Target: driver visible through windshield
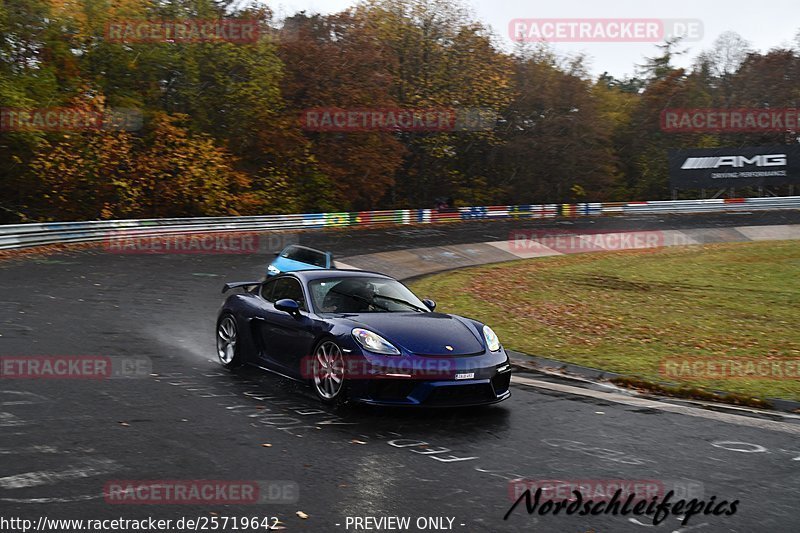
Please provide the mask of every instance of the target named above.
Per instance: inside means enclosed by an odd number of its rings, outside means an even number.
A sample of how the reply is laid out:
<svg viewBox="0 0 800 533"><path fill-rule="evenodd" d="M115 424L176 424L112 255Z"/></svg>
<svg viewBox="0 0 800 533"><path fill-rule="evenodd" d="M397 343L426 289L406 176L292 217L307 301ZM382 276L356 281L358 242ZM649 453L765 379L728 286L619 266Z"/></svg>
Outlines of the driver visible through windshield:
<svg viewBox="0 0 800 533"><path fill-rule="evenodd" d="M394 280L374 277L341 277L315 280L309 283L309 287L313 305L317 313L360 313L383 312L428 312L428 308L407 288L402 284Z"/></svg>

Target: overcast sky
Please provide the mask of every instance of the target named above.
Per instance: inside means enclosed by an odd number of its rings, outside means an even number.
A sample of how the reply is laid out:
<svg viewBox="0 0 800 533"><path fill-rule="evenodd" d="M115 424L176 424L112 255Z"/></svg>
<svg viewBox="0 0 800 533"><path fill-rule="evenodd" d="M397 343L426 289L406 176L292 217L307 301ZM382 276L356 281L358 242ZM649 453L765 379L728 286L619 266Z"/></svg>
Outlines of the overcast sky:
<svg viewBox="0 0 800 533"><path fill-rule="evenodd" d="M703 39L682 45L689 51L674 63L679 66L689 66L700 51L710 48L714 40L724 31L736 31L757 50L764 51L782 45L791 47L800 28L800 0L730 0L559 0L544 2L529 0L467 0L477 18L484 23L490 25L508 51L513 48L508 26L512 19L537 19L550 18L573 19L600 18L642 18L699 19L703 24ZM590 71L594 76L606 71L619 78L634 73L634 65L642 63L644 57L655 55L656 49L654 43L552 43L552 47L557 52L564 54L584 52L588 56ZM276 0L267 2L280 18L302 10L312 13L328 13L340 11L357 3L357 0Z"/></svg>

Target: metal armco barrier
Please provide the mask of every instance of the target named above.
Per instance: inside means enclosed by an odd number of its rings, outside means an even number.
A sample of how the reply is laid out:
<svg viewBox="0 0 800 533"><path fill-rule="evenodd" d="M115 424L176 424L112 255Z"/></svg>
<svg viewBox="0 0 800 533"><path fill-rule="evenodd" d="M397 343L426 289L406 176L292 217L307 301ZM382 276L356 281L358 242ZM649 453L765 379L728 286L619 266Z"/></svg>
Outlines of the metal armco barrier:
<svg viewBox="0 0 800 533"><path fill-rule="evenodd" d="M787 209L800 209L800 196L787 197L741 198L666 201L559 204L463 207L442 212L429 209L416 209L352 212L226 217L174 218L168 219L112 220L4 225L0 226L0 249L14 249L51 244L93 242L123 235L148 236L219 232L256 232L286 230L299 230L320 228L457 222L467 220L515 218L542 218L596 216L621 214L695 213Z"/></svg>

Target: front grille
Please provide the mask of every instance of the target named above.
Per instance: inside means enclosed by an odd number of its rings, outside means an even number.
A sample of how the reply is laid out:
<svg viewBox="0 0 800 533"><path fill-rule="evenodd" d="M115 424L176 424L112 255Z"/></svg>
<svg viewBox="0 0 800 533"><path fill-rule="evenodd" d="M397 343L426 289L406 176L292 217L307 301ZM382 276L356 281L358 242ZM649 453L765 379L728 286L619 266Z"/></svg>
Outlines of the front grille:
<svg viewBox="0 0 800 533"><path fill-rule="evenodd" d="M369 396L373 399L379 401L404 401L418 383L410 380L377 379L370 382L369 387Z"/></svg>
<svg viewBox="0 0 800 533"><path fill-rule="evenodd" d="M458 405L491 401L496 398L491 386L485 382L480 384L441 386L434 389L427 399L425 403L432 405Z"/></svg>
<svg viewBox="0 0 800 533"><path fill-rule="evenodd" d="M497 373L491 380L492 385L496 395L504 394L508 390L510 386L511 372Z"/></svg>

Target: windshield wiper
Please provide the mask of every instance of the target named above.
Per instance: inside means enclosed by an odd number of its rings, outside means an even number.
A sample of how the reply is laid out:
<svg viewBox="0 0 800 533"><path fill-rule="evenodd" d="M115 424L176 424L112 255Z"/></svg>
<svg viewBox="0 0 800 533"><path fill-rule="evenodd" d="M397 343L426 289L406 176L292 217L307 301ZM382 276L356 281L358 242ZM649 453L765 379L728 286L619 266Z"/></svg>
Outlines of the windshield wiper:
<svg viewBox="0 0 800 533"><path fill-rule="evenodd" d="M375 296L381 298L394 302L401 304L404 304L418 311L423 312L427 312L429 311L407 301L397 298L387 296L378 294L375 294Z"/></svg>

